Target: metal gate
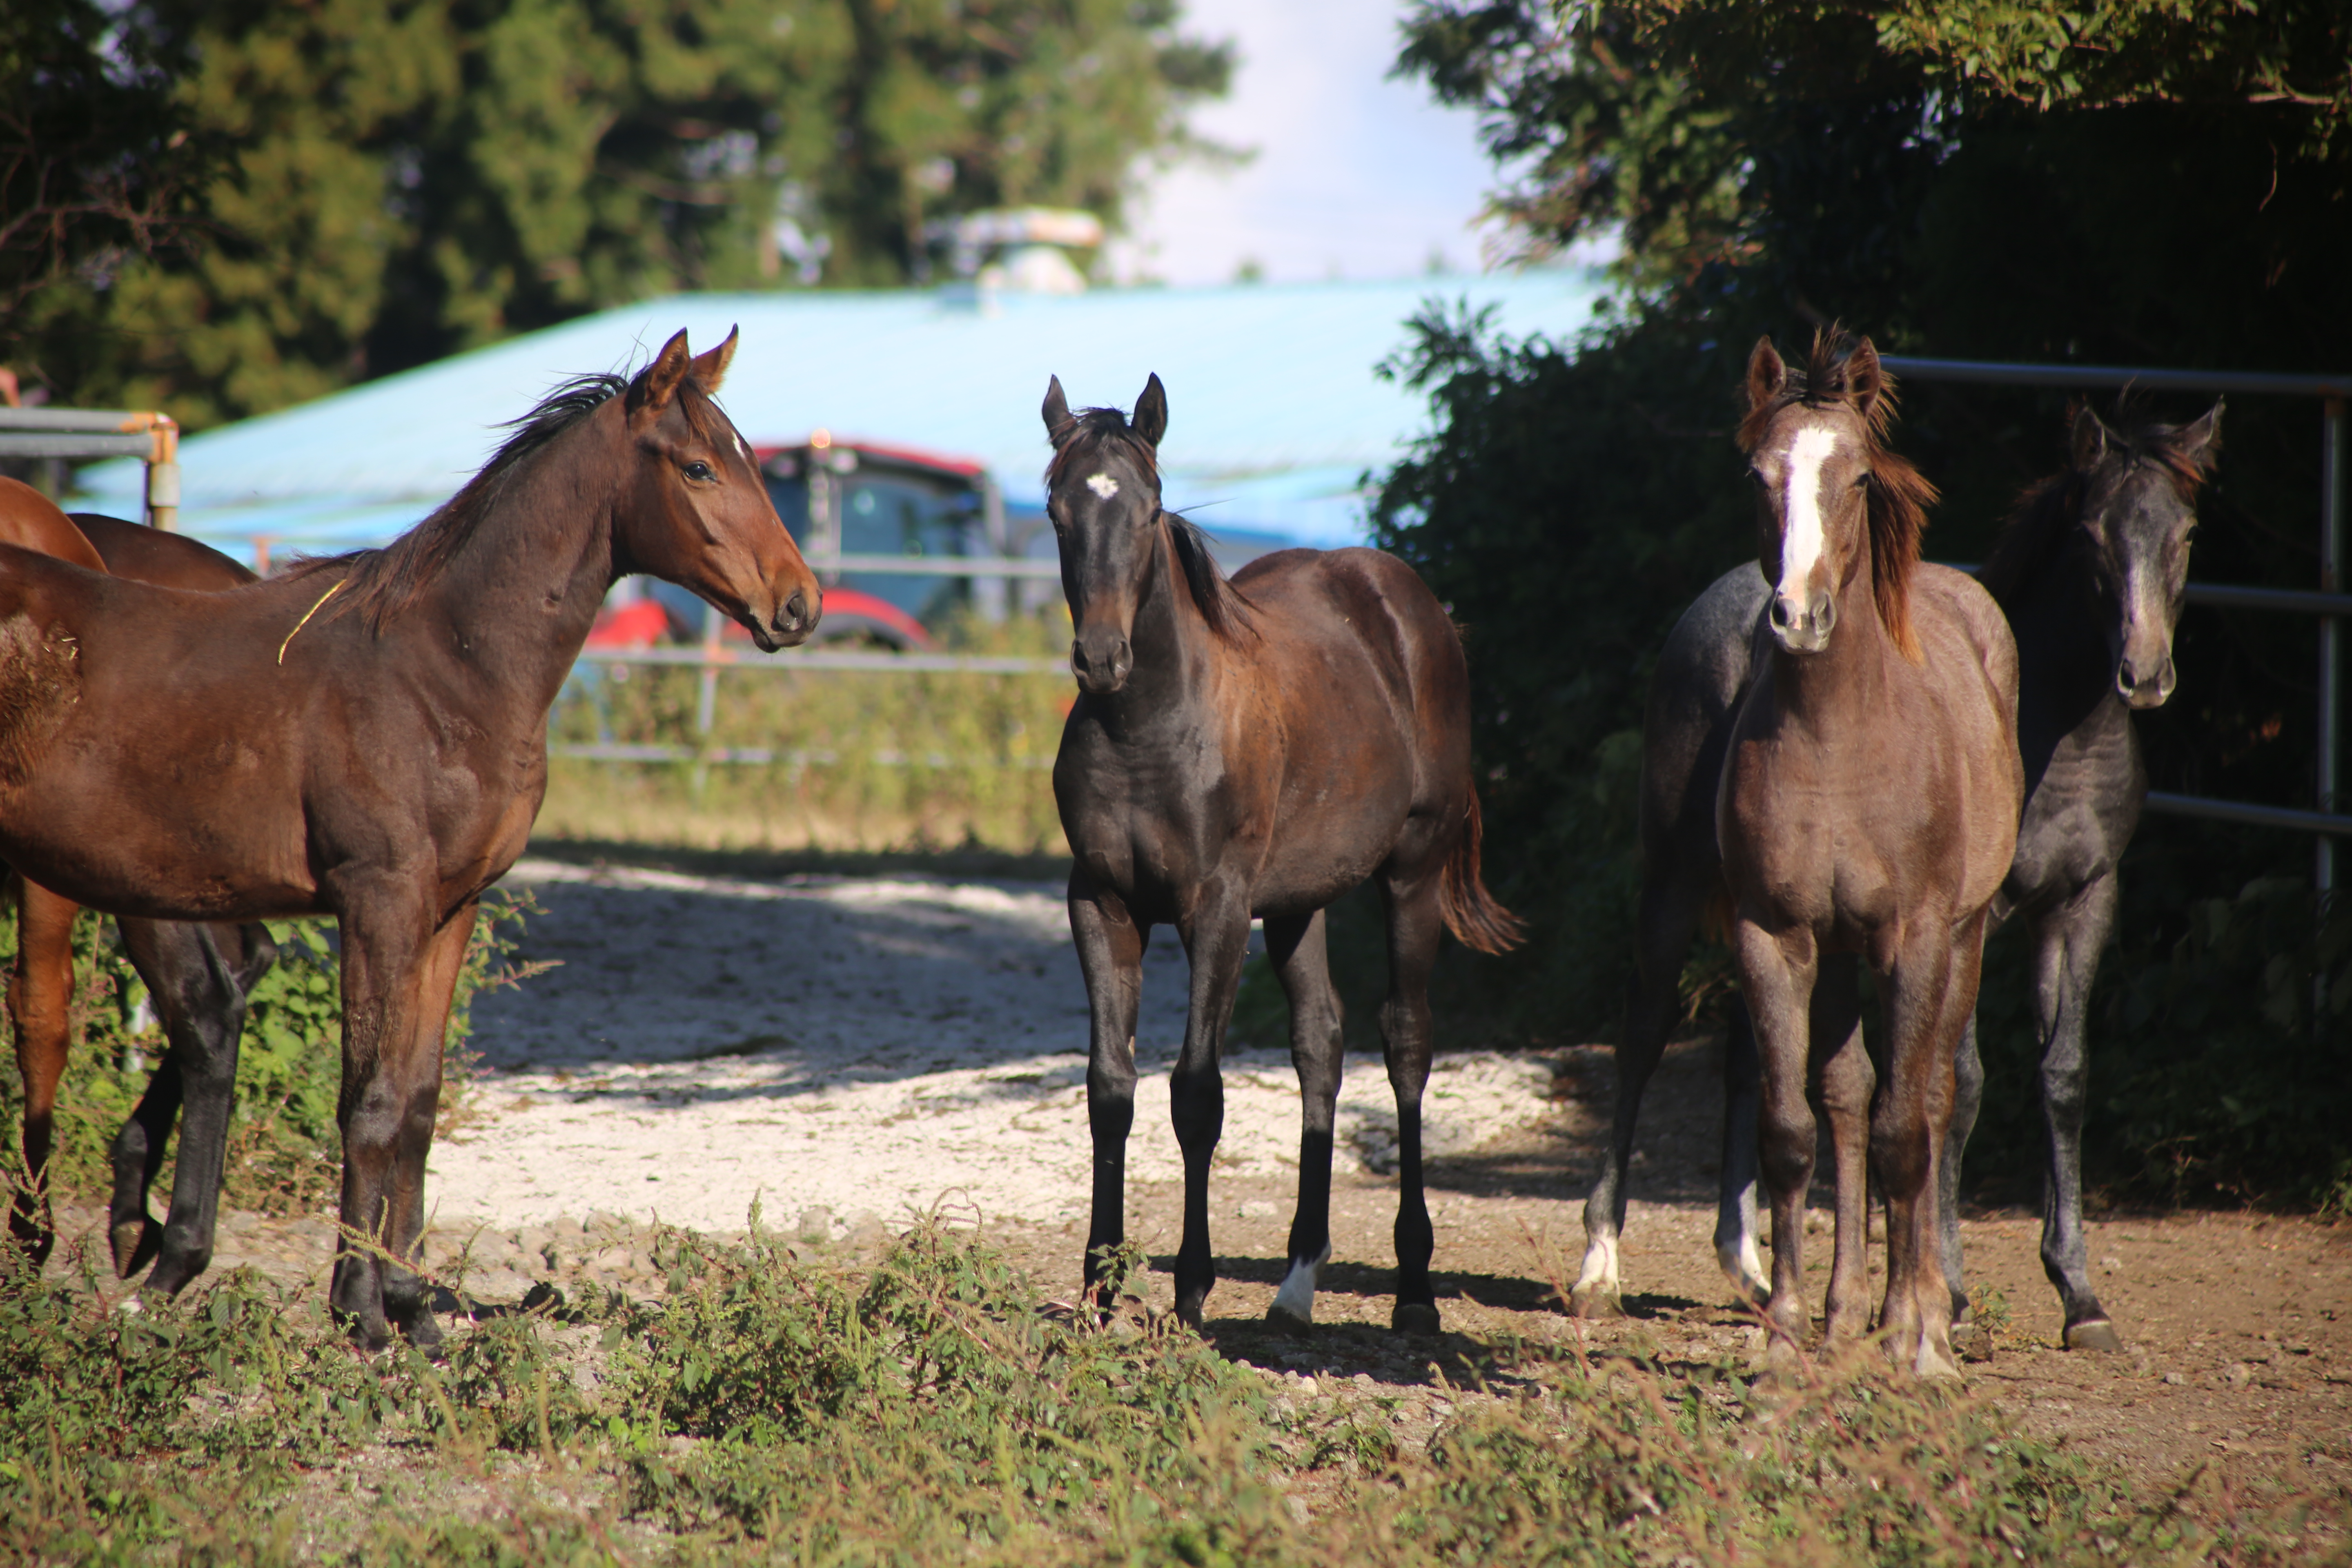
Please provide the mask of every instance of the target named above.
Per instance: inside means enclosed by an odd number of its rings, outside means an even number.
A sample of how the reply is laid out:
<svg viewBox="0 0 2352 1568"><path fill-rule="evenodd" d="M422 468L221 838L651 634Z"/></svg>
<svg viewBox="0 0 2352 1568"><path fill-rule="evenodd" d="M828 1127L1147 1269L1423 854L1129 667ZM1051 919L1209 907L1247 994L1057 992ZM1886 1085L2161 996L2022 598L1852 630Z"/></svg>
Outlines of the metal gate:
<svg viewBox="0 0 2352 1568"><path fill-rule="evenodd" d="M2324 900L2332 890L2335 876L2335 837L2352 833L2352 815L2338 814L2340 626L2352 610L2352 595L2342 593L2347 398L2352 396L2352 376L1971 362L1886 355L1881 363L1900 377L1926 382L2088 389L2120 387L2221 394L2289 395L2321 399L2321 491L2318 586L2313 591L2190 583L2185 595L2190 604L2318 616L2317 751L2314 809L2304 810L2151 791L2146 799L2149 810L2174 815L2315 834L2315 888Z"/></svg>

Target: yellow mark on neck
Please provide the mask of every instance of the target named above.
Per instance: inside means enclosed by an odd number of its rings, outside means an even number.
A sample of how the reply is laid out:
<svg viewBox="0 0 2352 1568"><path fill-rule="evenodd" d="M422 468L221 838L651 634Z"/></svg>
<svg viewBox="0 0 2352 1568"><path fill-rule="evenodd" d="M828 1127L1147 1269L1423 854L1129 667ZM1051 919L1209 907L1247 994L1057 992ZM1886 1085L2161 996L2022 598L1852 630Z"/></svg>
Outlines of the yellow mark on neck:
<svg viewBox="0 0 2352 1568"><path fill-rule="evenodd" d="M346 580L337 580L297 623L281 644L277 656L277 663L282 668L288 648L294 638L324 605L345 584Z"/></svg>

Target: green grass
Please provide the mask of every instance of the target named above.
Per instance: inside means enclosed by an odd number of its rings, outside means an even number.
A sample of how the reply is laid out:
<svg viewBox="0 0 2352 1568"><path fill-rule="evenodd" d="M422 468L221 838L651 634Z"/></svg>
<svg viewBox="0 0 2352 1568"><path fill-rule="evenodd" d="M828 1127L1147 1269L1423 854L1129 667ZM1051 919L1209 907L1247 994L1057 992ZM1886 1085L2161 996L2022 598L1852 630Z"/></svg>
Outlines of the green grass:
<svg viewBox="0 0 2352 1568"><path fill-rule="evenodd" d="M108 1314L88 1291L16 1274L0 1289L0 1558L25 1563L963 1563L1398 1566L1552 1563L2284 1562L2342 1546L2340 1502L2218 1496L2196 1483L2139 1490L2092 1460L2020 1436L1984 1404L1895 1381L1866 1358L1761 1392L1727 1366L1675 1366L1525 1344L1450 1345L1488 1381L1484 1394L1439 1385L1453 1411L1424 1448L1400 1445L1381 1398L1291 1405L1273 1382L1168 1322L1125 1310L1106 1328L1050 1301L983 1243L927 1224L871 1265L803 1256L757 1228L740 1245L667 1232L657 1247L668 1289L656 1303L592 1293L565 1316L509 1316L454 1336L445 1365L404 1352L362 1360L324 1322L318 1302L235 1273L158 1314Z"/></svg>

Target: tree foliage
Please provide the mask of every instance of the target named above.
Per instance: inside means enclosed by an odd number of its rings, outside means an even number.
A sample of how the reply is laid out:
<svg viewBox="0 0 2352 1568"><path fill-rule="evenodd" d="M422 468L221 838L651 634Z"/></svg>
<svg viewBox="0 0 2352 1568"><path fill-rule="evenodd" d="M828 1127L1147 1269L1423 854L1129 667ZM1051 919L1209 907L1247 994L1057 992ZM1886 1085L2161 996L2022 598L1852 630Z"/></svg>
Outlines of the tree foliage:
<svg viewBox="0 0 2352 1568"><path fill-rule="evenodd" d="M168 406L192 426L243 416L585 312L671 289L897 285L928 275L927 226L962 212L1029 203L1087 207L1116 226L1139 161L1192 151L1181 117L1189 103L1225 89L1231 52L1180 34L1174 0L324 0L296 7L247 0L134 0L121 23L186 68L141 101L219 157L187 201L206 217L210 241L199 252L131 261L115 275L57 284L0 326L0 351L75 396Z"/></svg>
<svg viewBox="0 0 2352 1568"><path fill-rule="evenodd" d="M2308 371L2352 368L2341 281L2352 269L2352 151L2342 138L2348 15L2340 4L2071 5L2053 0L1843 5L1688 0L1567 5L1435 0L1412 13L1401 67L1486 114L1486 138L1509 176L1494 205L1532 254L1604 233L1619 238L1632 303L1579 344L1508 343L1441 310L1396 367L1432 393L1438 432L1385 479L1377 531L1425 573L1467 628L1475 679L1476 734L1504 895L1543 927L1516 972L1455 958L1456 1003L1510 1030L1554 1037L1612 1030L1626 973L1634 865L1630 791L1651 661L1681 606L1755 546L1730 444L1740 361L1759 332L1797 340L1835 318L1892 352L1958 358ZM2281 1042L2268 1056L2163 1014L2193 921L2261 876L2308 877L2307 840L2151 817L2126 868L2122 952L2104 971L2091 1135L2110 1175L2146 1182L2151 1140L2186 1176L2173 1189L2313 1194L2332 1168L2305 1142L2263 1144L2259 1119L2186 1122L2170 1085L2246 1079L2246 1106L2308 1090L2310 1019L2277 1025L2251 991L2237 1011ZM2310 622L2193 607L2180 625L2177 695L2140 721L2158 789L2308 806L2315 740ZM2200 580L2308 586L2315 581L2320 421L2309 400L2233 396L2193 570ZM1944 490L1927 547L1940 560L1979 560L2012 497L2063 458L2061 394L1910 384L1896 439ZM1975 1170L2001 1169L2038 1135L2019 940L2000 938L1985 988L1994 1094ZM2280 971L2200 959L2212 976L2284 995L2324 965L2316 949ZM2352 1126L2352 1103L2333 1088L2323 1120ZM2179 396L2157 406L2190 416L2210 400Z"/></svg>

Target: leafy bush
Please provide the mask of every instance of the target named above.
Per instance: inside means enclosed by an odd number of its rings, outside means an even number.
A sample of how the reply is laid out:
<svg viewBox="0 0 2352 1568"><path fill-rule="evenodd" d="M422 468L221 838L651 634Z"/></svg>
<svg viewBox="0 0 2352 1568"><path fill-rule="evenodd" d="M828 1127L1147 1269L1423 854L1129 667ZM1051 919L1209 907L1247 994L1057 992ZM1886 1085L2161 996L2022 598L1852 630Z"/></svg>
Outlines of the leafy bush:
<svg viewBox="0 0 2352 1568"><path fill-rule="evenodd" d="M250 994L240 1048L224 1190L230 1205L275 1213L318 1205L337 1191L341 1155L335 1116L341 1068L340 972L331 920L268 921L278 961ZM76 989L73 1047L59 1090L50 1181L53 1194L103 1194L110 1182L108 1150L166 1048L163 1029L147 1006L145 990L110 923L87 910L75 925ZM455 992L447 1037L443 1121L462 1113L473 1058L464 1046L471 1000L483 989L520 978L507 962L530 906L529 897L495 892L486 900ZM12 1052L0 1067L0 1160L13 1169L20 1155L21 1081ZM0 968L14 962L16 916L12 901L0 913ZM169 1190L169 1167L158 1175L157 1190Z"/></svg>

